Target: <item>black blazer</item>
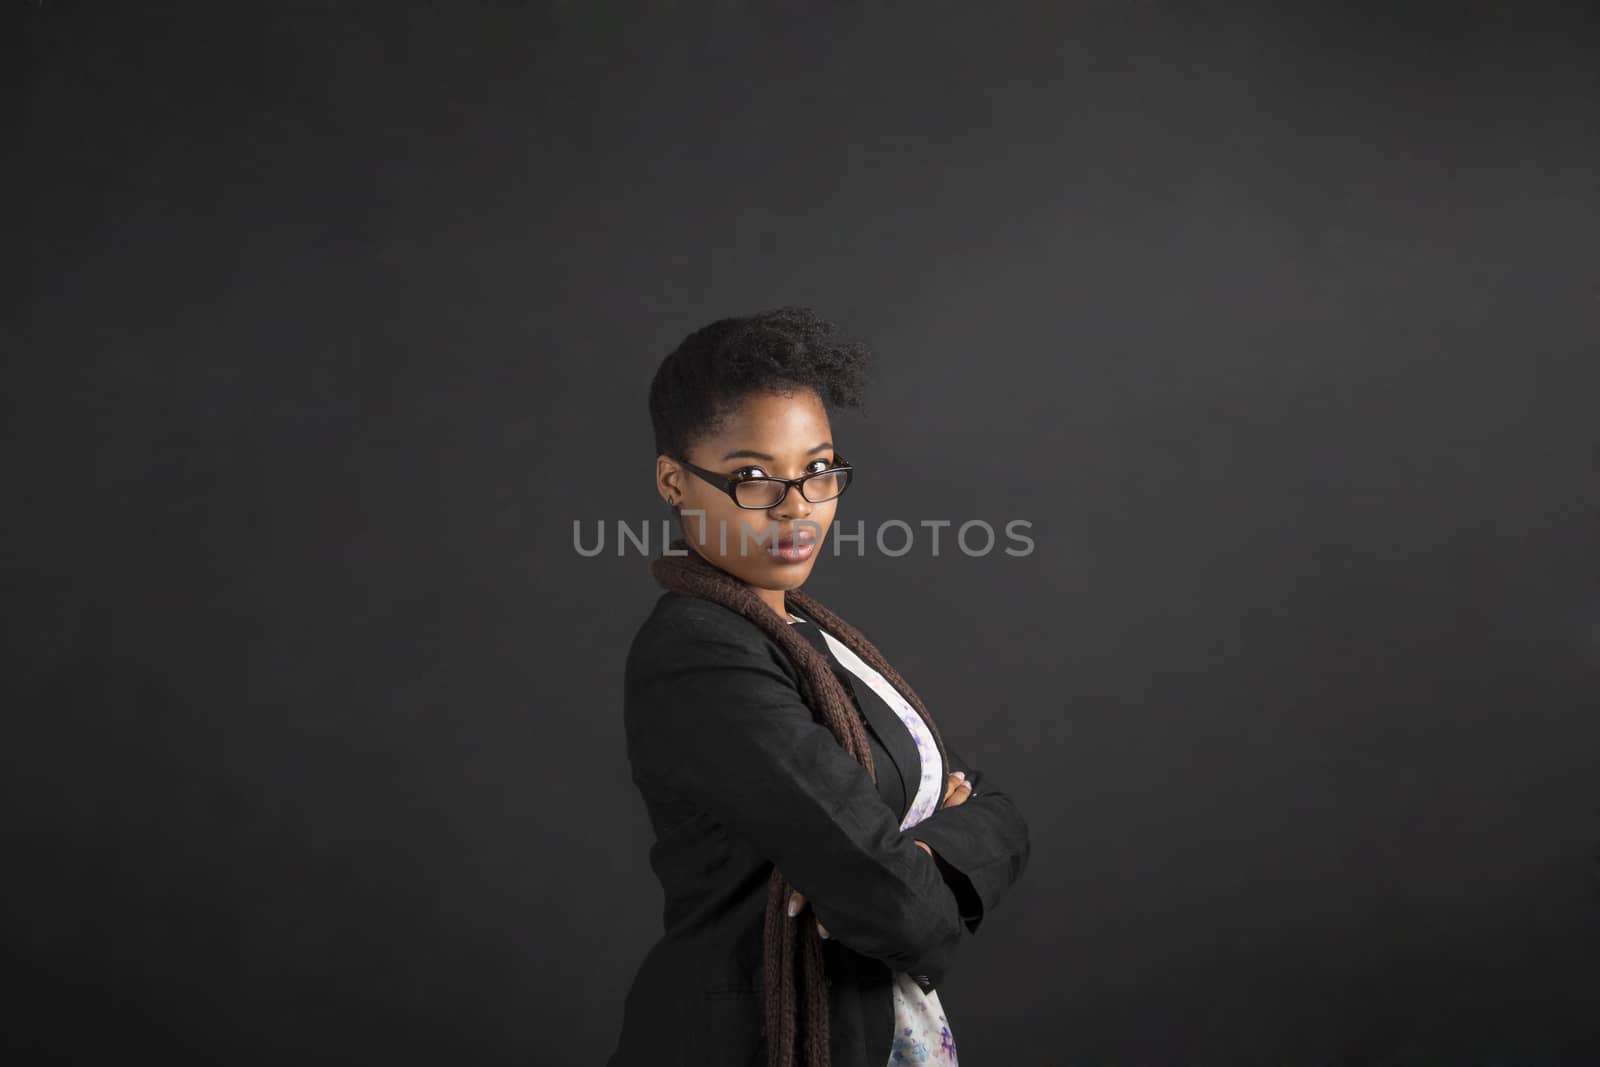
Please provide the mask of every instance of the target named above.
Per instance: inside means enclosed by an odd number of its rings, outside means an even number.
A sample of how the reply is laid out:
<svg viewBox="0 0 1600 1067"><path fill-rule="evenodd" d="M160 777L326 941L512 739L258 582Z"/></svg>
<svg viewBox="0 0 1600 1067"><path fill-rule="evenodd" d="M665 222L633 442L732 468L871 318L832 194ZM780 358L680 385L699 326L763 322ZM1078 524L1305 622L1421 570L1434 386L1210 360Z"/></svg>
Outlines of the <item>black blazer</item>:
<svg viewBox="0 0 1600 1067"><path fill-rule="evenodd" d="M964 804L939 810L904 833L899 828L918 777L917 750L904 725L848 671L836 668L864 714L878 778L877 785L801 700L797 670L779 646L748 619L714 602L669 591L661 595L630 647L625 668L624 718L628 758L656 837L648 858L664 892L664 935L646 954L625 998L620 1038L607 1067L764 1065L762 931L769 878L774 861L810 904L794 921L821 921L832 936L822 942L830 993L830 1046L834 1067L886 1067L893 1039L892 971L909 972L926 991L938 987L963 940L972 935L1028 865L1027 825L1010 797L963 760L945 737L951 768L965 770L975 792ZM932 859L912 842L924 840L937 854Z"/></svg>

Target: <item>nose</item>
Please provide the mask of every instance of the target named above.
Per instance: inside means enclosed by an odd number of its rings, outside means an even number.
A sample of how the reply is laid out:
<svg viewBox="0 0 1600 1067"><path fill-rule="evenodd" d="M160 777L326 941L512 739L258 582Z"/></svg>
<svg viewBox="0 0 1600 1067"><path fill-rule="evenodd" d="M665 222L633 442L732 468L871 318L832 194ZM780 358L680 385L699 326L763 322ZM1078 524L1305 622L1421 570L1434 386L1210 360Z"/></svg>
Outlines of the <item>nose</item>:
<svg viewBox="0 0 1600 1067"><path fill-rule="evenodd" d="M809 515L812 509L812 503L805 499L798 486L790 486L783 499L769 509L769 513L776 519L791 518L803 518Z"/></svg>

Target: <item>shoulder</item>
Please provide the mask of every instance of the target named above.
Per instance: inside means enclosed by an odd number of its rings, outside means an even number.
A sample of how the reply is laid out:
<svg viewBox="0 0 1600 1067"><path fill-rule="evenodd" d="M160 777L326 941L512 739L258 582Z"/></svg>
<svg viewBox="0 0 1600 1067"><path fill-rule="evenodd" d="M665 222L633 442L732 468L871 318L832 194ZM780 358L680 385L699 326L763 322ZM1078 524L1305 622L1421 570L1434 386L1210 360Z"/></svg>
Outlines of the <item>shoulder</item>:
<svg viewBox="0 0 1600 1067"><path fill-rule="evenodd" d="M658 664L669 664L677 668L700 662L750 661L776 664L792 675L794 670L779 645L755 623L738 612L713 601L668 590L661 595L634 635L627 657L628 673L632 675L648 672Z"/></svg>
<svg viewBox="0 0 1600 1067"><path fill-rule="evenodd" d="M737 612L702 598L669 592L663 595L638 629L628 653L623 682L623 717L631 748L640 765L658 751L676 750L686 738L700 738L708 745L751 730L750 714L788 708L808 721L812 718L802 699L800 674L785 652L758 625ZM655 744L666 734L673 735L673 744L662 747ZM769 728L780 721L772 716L766 724Z"/></svg>

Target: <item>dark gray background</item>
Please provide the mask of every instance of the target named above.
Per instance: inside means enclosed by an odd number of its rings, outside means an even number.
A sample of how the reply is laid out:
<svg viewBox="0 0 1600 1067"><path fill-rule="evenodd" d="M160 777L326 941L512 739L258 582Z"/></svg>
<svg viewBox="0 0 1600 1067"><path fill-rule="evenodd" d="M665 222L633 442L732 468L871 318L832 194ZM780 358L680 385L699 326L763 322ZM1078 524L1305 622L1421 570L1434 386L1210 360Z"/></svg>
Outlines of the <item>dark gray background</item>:
<svg viewBox="0 0 1600 1067"><path fill-rule="evenodd" d="M941 989L966 1065L1561 1063L1594 1053L1600 800L1594 691L1600 646L1597 540L1597 36L1576 5L1195 5L93 4L46 0L5 9L20 42L15 267L6 362L8 957L32 996L8 1011L7 1041L41 1063L136 1053L215 1063L597 1064L611 1048L627 982L659 924L647 829L621 748L620 669L627 642L657 594L641 555L578 557L571 523L660 520L644 394L655 365L690 330L723 315L808 303L878 352L870 411L836 418L838 445L864 471L841 519L1031 520L1034 555L822 558L807 588L864 629L920 690L946 732L1021 804L1034 834L1032 867Z"/></svg>

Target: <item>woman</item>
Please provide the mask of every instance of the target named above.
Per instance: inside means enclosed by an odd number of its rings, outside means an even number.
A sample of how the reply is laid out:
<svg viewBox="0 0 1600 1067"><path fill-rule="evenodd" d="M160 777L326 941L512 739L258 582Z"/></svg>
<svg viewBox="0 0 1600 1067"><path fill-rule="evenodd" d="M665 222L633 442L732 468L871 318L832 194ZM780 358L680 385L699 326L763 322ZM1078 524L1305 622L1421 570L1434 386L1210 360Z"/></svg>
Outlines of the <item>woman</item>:
<svg viewBox="0 0 1600 1067"><path fill-rule="evenodd" d="M973 933L1027 866L1028 827L1013 802L947 745L916 693L861 633L802 591L854 469L836 448L828 409L860 406L866 349L834 340L831 327L805 308L783 308L740 319L722 319L690 335L661 365L650 388L658 493L678 514L681 535L650 567L664 591L632 642L625 670L625 723L629 760L657 839L649 858L664 891L664 936L647 952L627 996L613 1067L663 1064L870 1067L919 1062L956 1063L955 1042L936 990L963 939Z"/></svg>

